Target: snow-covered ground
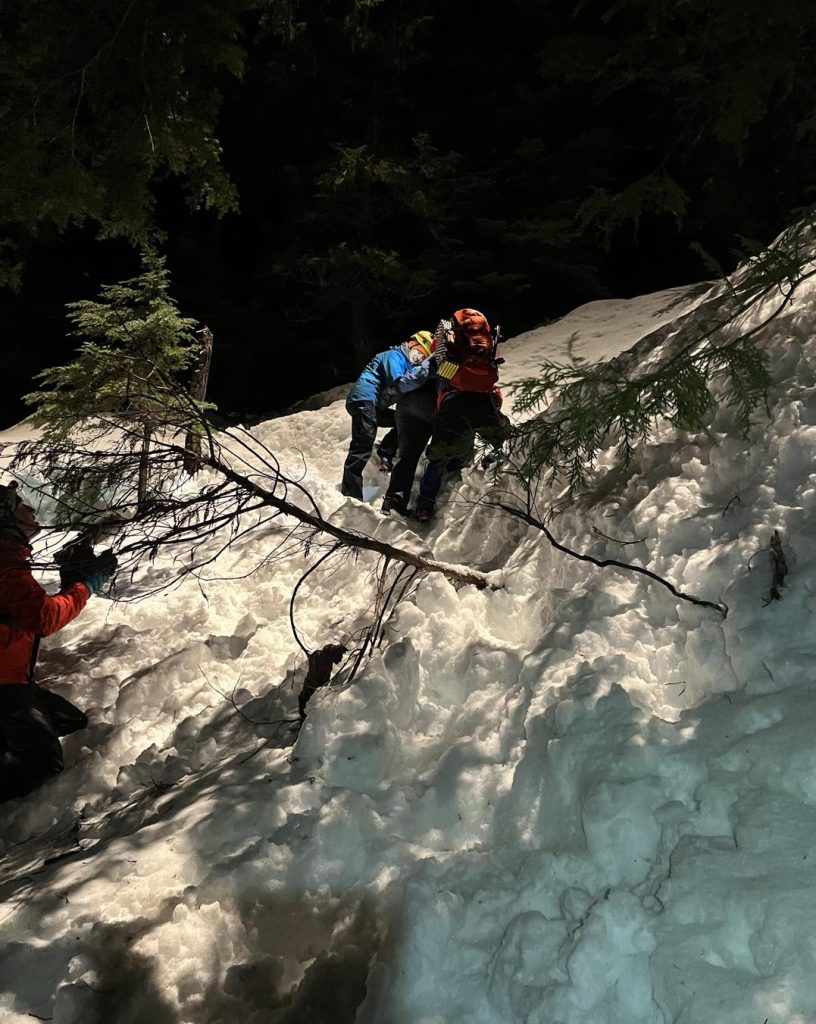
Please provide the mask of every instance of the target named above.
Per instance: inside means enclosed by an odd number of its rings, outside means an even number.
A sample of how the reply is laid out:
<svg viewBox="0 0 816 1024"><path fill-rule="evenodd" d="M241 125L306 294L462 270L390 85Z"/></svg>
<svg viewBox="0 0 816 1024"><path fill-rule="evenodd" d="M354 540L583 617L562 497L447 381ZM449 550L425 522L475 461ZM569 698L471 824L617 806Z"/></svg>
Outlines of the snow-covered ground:
<svg viewBox="0 0 816 1024"><path fill-rule="evenodd" d="M552 529L571 548L643 564L688 592L728 605L728 617L682 602L642 577L580 563L553 550L540 534L473 503L495 484L478 469L467 473L426 536L338 494L349 424L342 402L266 422L254 430L294 472L306 462L304 482L332 520L443 559L503 573L505 588L482 592L430 576L390 620L384 642L352 686L319 691L294 747L279 719L293 716L303 664L289 626L289 597L306 564L298 557L250 572L275 542L272 531L250 534L221 557L208 576L135 603L95 598L81 618L43 645L39 678L89 710L90 728L65 740L67 771L28 799L0 806L2 923L0 1021L23 1024L40 1017L64 1024L655 1024L811 1024L816 1018L816 741L816 576L816 289L804 285L793 304L761 333L776 379L772 412L744 439L721 413L706 433L689 437L664 427L627 472L608 472L591 500L555 518ZM506 381L532 373L543 358L595 359L619 353L699 301L700 288L590 305L505 345ZM308 647L345 640L371 601L370 561L362 556L310 577L298 596L295 620ZM766 548L779 529L790 571L780 601L765 604L772 576ZM162 558L122 594L133 597L169 570ZM372 468L370 494L383 484Z"/></svg>

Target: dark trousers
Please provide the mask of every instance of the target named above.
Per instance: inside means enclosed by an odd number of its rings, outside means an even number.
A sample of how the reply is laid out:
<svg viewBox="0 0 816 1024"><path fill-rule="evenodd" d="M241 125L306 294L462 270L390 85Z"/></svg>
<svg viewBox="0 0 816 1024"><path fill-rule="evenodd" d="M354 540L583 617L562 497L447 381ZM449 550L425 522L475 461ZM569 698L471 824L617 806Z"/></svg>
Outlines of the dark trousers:
<svg viewBox="0 0 816 1024"><path fill-rule="evenodd" d="M83 712L58 694L47 691L34 684L1 684L0 689L0 802L27 794L53 775L62 772L64 765L59 737L87 727L87 719Z"/></svg>
<svg viewBox="0 0 816 1024"><path fill-rule="evenodd" d="M346 407L352 419L352 431L349 451L345 462L341 487L342 494L363 500L363 471L373 451L378 426L391 428L378 446L378 452L383 455L393 457L397 450L398 442L397 432L395 428L395 415L393 409L378 409L373 401L348 403Z"/></svg>
<svg viewBox="0 0 816 1024"><path fill-rule="evenodd" d="M390 482L383 503L383 510L395 509L403 513L407 509L418 463L433 431L433 421L414 416L403 414L398 410L396 414L396 425L399 441L399 447L397 460L392 471Z"/></svg>
<svg viewBox="0 0 816 1024"><path fill-rule="evenodd" d="M444 399L438 412L428 455L429 462L421 480L417 509L422 511L433 512L437 496L447 471L464 465L471 457L477 433L486 443L499 447L510 435L511 427L509 419L500 412L498 401L492 393L460 392L449 395Z"/></svg>

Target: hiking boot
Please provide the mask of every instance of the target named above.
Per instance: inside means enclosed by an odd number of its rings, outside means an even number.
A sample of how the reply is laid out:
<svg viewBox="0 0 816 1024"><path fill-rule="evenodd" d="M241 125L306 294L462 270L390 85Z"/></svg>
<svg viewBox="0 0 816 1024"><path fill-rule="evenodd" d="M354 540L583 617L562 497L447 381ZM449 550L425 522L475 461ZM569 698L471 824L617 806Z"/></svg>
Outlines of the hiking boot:
<svg viewBox="0 0 816 1024"><path fill-rule="evenodd" d="M386 452L378 451L378 469L382 472L389 473L392 471L395 460L394 454Z"/></svg>
<svg viewBox="0 0 816 1024"><path fill-rule="evenodd" d="M424 509L416 508L413 516L419 523L429 524L433 517L433 512L428 509Z"/></svg>
<svg viewBox="0 0 816 1024"><path fill-rule="evenodd" d="M389 498L386 496L383 500L381 507L381 513L389 517L393 512L403 516L407 516L407 508L401 503Z"/></svg>

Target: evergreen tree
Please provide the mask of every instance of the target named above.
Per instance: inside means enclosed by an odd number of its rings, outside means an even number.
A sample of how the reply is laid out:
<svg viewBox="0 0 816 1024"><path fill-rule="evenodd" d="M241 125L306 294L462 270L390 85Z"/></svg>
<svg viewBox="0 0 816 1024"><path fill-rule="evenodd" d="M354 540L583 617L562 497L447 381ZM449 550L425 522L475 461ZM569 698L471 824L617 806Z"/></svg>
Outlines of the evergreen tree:
<svg viewBox="0 0 816 1024"><path fill-rule="evenodd" d="M144 245L154 225L154 184L171 176L185 183L191 206L224 211L235 208L237 194L222 167L216 124L224 83L243 74L245 54L240 16L254 5L250 0L180 0L159 5L149 0L98 0L92 4L69 0L29 0L0 6L0 142L4 154L0 174L0 283L13 283L20 270L19 260L28 240L46 225L61 231L71 224L95 223L103 236L123 236Z"/></svg>
<svg viewBox="0 0 816 1024"><path fill-rule="evenodd" d="M544 42L539 61L543 79L563 95L572 93L582 137L593 135L598 153L591 165L591 177L581 176L583 194L578 212L581 227L594 232L607 248L634 240L639 231L685 232L690 239L722 232L720 244L731 245L737 232L756 234L777 230L812 185L816 120L813 115L816 75L810 55L816 35L816 8L806 0L789 0L769 6L762 0L722 0L715 7L703 0L688 0L681 4L655 0L590 0L576 4L574 23Z"/></svg>
<svg viewBox="0 0 816 1024"><path fill-rule="evenodd" d="M334 161L320 176L314 212L304 219L307 233L323 244L295 255L291 267L279 266L279 271L303 285L312 315L339 315L345 336L351 338L356 364L363 365L376 345L374 325L385 311L404 313L434 288L445 246L444 236L445 216L439 201L440 184L452 170L453 158L438 154L424 137L416 138L413 153L406 158L375 153L366 146L336 146Z"/></svg>
<svg viewBox="0 0 816 1024"><path fill-rule="evenodd" d="M60 254L47 250L55 233L83 222L100 226L102 233L142 240L159 220L180 273L175 282L230 349L218 382L225 404L268 408L350 377L348 352L333 341L354 338L357 363L385 338L463 305L480 305L512 335L605 294L627 295L699 279L703 268L692 245L698 241L730 270L736 234L769 240L806 199L813 176L816 8L809 0L723 0L715 8L705 0L512 0L504 9L429 0L217 0L102 0L97 4L32 0L0 6L0 255L10 269L28 245L46 253L45 290ZM14 342L26 332L48 342L49 315L36 281L27 308L2 310ZM291 373L248 383L249 369L269 354L270 343L286 351ZM224 212L241 199L241 219L189 214L180 200L185 191L191 208ZM69 235L82 255L89 233Z"/></svg>
<svg viewBox="0 0 816 1024"><path fill-rule="evenodd" d="M95 494L113 483L125 504L130 500L126 491L135 485L137 505L142 506L148 498L151 441L159 431L182 431L198 420L203 403L191 399L179 382L195 356L194 320L182 317L169 292L170 280L164 259L153 251L143 253L143 270L137 277L101 288L98 299L69 303L68 312L74 336L84 339L72 363L47 369L37 376L43 387L24 397L35 409L32 422L43 427L44 440L61 453L60 465L64 463L64 448L80 437L84 445L104 437L130 451L140 451L137 480L94 479L92 466L77 465L77 479L63 481L67 489L80 487ZM106 500L109 509L117 503Z"/></svg>

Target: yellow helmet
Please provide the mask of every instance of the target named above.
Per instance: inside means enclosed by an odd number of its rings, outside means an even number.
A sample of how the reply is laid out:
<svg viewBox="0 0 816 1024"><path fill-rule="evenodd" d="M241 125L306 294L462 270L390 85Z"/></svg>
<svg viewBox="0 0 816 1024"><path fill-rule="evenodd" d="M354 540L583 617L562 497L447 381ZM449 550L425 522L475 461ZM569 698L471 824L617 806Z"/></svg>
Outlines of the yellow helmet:
<svg viewBox="0 0 816 1024"><path fill-rule="evenodd" d="M422 350L426 356L431 356L433 338L431 332L423 330L414 333L409 339L408 344L408 348L418 348Z"/></svg>

